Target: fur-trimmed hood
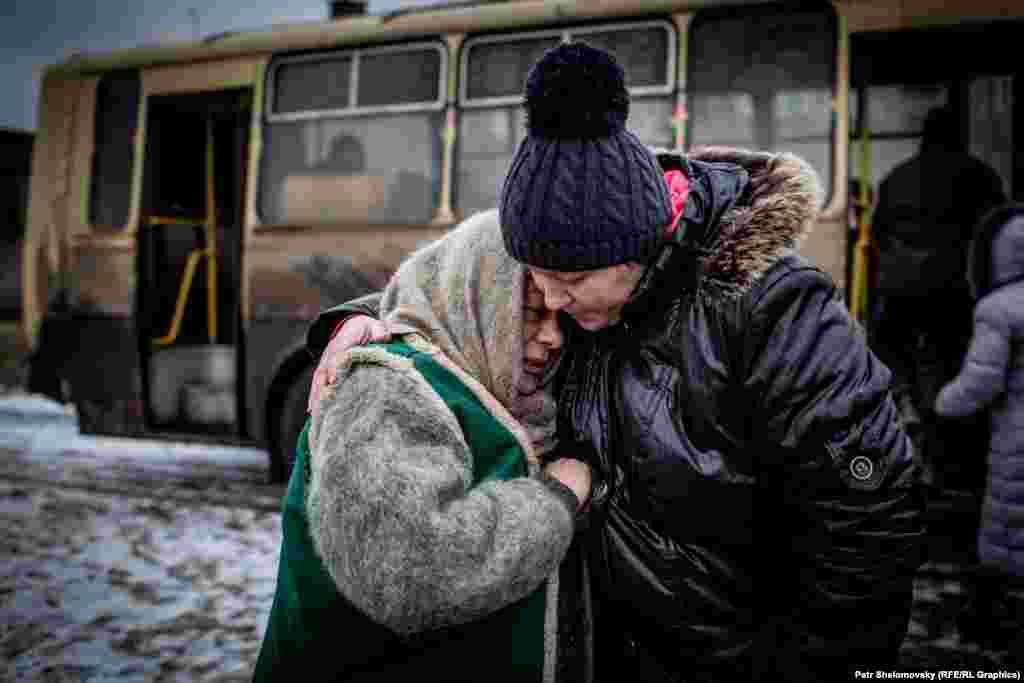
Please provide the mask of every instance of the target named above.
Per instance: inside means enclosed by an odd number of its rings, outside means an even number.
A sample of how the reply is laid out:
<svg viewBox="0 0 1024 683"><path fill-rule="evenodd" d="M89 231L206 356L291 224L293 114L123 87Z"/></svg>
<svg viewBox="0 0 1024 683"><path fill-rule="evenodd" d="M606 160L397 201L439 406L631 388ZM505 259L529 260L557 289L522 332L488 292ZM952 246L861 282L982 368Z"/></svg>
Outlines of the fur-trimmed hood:
<svg viewBox="0 0 1024 683"><path fill-rule="evenodd" d="M816 173L807 162L790 153L770 154L730 148L709 147L699 149L685 156L669 152L659 152L656 157L664 170L680 170L690 179L690 190L680 227L673 238L673 245L691 253L692 284L703 297L728 298L743 296L778 259L797 248L814 227L822 202L822 189ZM664 254L662 266L676 269L682 264ZM679 281L678 271L672 279Z"/></svg>

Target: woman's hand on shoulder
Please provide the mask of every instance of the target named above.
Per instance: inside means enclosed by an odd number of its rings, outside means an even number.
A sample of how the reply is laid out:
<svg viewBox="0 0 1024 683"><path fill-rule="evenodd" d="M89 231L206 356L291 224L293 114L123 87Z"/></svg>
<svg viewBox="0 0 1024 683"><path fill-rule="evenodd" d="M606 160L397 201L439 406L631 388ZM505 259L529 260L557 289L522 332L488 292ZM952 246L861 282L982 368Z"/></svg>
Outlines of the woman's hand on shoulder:
<svg viewBox="0 0 1024 683"><path fill-rule="evenodd" d="M307 412L314 417L318 414L320 401L324 387L336 381L339 356L353 347L379 341L387 341L392 337L386 323L365 315L355 315L347 318L339 325L320 358L318 365L313 375L307 406Z"/></svg>

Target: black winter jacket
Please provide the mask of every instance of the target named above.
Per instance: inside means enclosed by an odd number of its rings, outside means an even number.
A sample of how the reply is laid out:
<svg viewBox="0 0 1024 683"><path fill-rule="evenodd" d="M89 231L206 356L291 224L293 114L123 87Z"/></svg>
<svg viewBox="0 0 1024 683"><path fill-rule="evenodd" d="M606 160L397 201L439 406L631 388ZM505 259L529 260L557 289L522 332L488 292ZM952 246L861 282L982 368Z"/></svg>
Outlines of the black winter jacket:
<svg viewBox="0 0 1024 683"><path fill-rule="evenodd" d="M684 216L686 228L649 269L618 325L598 333L585 333L566 320L570 338L560 375L560 447L564 455L588 459L600 475L585 539L595 600L594 677L609 681L847 681L849 669L893 668L908 623L914 572L920 563L923 537L923 495L910 447L889 392L890 372L868 351L863 333L849 317L830 279L794 252L814 223L820 198L814 172L797 158L709 149L688 159L669 154L658 157L664 168L683 168L692 182ZM307 346L318 357L339 318L353 312L376 313L374 297L326 311L310 331Z"/></svg>
<svg viewBox="0 0 1024 683"><path fill-rule="evenodd" d="M664 168L682 167L691 179L691 198L683 215L688 227L649 269L618 325L593 335L573 330L559 398L562 448L569 454L586 454L604 475L587 541L598 611L595 671L600 679L678 681L846 681L849 669L892 668L907 628L914 572L921 561L923 499L910 444L889 393L890 372L868 351L863 333L849 317L830 279L793 251L813 224L820 199L812 170L795 157L708 150L689 159L662 154Z"/></svg>

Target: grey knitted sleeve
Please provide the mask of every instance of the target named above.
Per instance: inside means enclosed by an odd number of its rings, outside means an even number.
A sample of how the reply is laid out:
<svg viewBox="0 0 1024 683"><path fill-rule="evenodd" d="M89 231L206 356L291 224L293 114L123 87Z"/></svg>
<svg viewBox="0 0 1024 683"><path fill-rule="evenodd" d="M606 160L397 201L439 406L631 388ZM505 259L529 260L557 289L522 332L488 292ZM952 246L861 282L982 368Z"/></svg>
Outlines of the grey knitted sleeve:
<svg viewBox="0 0 1024 683"><path fill-rule="evenodd" d="M457 421L439 397L415 371L372 365L357 365L340 375L335 396L328 398L312 428L317 446L312 458L310 493L307 504L314 543L343 596L376 621L404 634L471 621L528 595L557 568L569 545L574 530L573 505L563 493L534 477L487 483L470 489L472 460Z"/></svg>
<svg viewBox="0 0 1024 683"><path fill-rule="evenodd" d="M981 411L1006 389L1007 368L1010 358L1010 324L1008 315L1000 308L998 299L994 297L989 299L983 299L976 308L973 335L962 369L956 378L941 390L935 401L935 411L941 415L953 417L970 415Z"/></svg>

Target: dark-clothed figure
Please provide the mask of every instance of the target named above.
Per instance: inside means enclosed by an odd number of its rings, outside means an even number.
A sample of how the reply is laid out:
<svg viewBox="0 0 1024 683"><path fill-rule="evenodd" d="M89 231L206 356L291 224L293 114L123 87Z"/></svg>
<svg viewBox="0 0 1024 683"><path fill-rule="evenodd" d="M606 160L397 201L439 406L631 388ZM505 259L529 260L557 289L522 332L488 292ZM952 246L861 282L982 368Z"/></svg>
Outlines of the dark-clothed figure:
<svg viewBox="0 0 1024 683"><path fill-rule="evenodd" d="M981 566L975 581L971 609L962 624L974 617L973 630L993 632L999 629L1000 610L996 607L1006 598L1006 589L1014 584L1024 592L1024 205L1011 205L994 210L982 221L971 249L970 282L977 301L974 313L973 336L962 368L956 378L939 392L934 409L943 416L964 417L988 411L990 428L987 481L976 545ZM1011 623L1018 636L1007 648L1018 666L1024 661L1024 606L1019 591L1016 599L1009 601ZM977 449L963 451L959 457L983 459L983 454Z"/></svg>
<svg viewBox="0 0 1024 683"><path fill-rule="evenodd" d="M597 600L595 672L602 680L679 681L848 681L851 669L893 668L908 623L913 574L920 560L922 497L909 443L890 394L890 371L870 352L829 277L797 254L797 246L815 224L822 197L813 169L791 154L761 154L719 149L655 157L625 128L629 99L618 64L605 51L569 43L547 53L530 73L526 87L528 134L514 157L501 194L500 221L510 255L527 265L550 307L566 312L573 322L566 373L559 395L564 447L591 454L591 462L604 477L605 495L595 494L593 531L587 540Z"/></svg>
<svg viewBox="0 0 1024 683"><path fill-rule="evenodd" d="M942 484L943 475L962 470L956 461L965 446L982 437L984 425L952 427L933 413L932 405L939 388L957 373L970 336L971 299L966 280L966 255L973 227L985 212L1004 201L1001 180L992 169L965 151L955 116L948 108L931 109L924 123L920 152L898 166L882 181L873 226L879 249L878 287L879 297L873 339L875 351L894 373L894 392L909 421L921 422L921 439L917 442L937 484ZM970 481L960 478L957 485L979 488L981 471L975 468L963 473ZM941 301L942 316L935 316L935 301Z"/></svg>
<svg viewBox="0 0 1024 683"><path fill-rule="evenodd" d="M550 308L562 311L569 335L559 386L559 448L587 457L598 475L583 541L594 586L594 678L605 681L847 681L850 669L892 668L908 624L912 576L920 561L923 501L910 446L889 391L890 371L872 355L828 277L795 252L816 219L822 193L812 168L796 157L725 150L655 156L625 128L629 102L621 68L609 54L578 42L555 47L533 68L526 83L528 134L514 157L501 194L500 225L509 255L525 264ZM310 334L311 350L319 354L342 315L372 311L364 300L323 314Z"/></svg>

